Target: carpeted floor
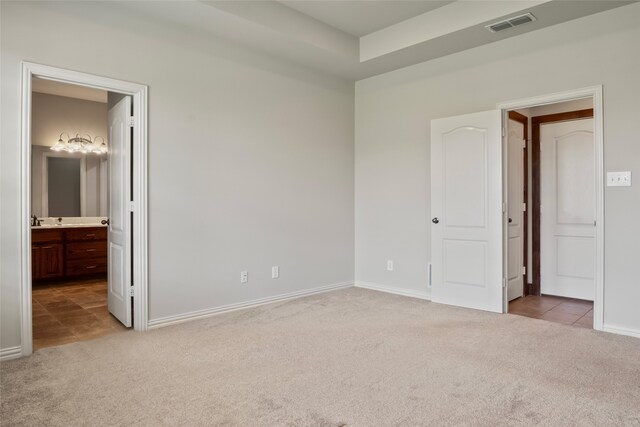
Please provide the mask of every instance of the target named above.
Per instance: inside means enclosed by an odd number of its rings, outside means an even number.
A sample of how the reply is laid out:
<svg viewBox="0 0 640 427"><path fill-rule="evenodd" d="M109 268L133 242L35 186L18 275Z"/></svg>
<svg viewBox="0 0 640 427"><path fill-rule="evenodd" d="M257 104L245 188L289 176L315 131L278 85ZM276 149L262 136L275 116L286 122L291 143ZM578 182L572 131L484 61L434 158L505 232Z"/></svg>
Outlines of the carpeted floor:
<svg viewBox="0 0 640 427"><path fill-rule="evenodd" d="M475 425L480 426L521 425L573 426L640 426L640 340L513 315L499 315L439 305L420 300L354 288L258 307L143 333L129 332L41 350L31 357L1 363L1 425L92 425L359 426Z"/></svg>

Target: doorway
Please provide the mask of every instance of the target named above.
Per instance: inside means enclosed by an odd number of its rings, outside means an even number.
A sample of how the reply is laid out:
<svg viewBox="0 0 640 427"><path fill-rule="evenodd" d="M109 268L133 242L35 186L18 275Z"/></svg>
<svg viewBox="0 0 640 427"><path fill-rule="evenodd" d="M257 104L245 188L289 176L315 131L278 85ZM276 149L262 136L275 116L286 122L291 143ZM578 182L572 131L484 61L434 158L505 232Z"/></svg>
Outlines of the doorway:
<svg viewBox="0 0 640 427"><path fill-rule="evenodd" d="M147 90L145 86L67 70L24 62L22 85L22 175L21 196L24 221L22 227L22 354L30 355L34 347L34 329L36 316L48 317L43 323L55 324L61 334L64 329L72 330L74 337L64 337L63 343L102 333L101 328L113 329L131 327L139 331L147 330L147 177L146 173L147 145ZM108 94L105 122L109 132L85 132L58 120L53 127L63 128L57 142L33 151L42 151L39 162L32 162L32 143L38 144L39 133L34 131L38 114L34 114L39 95L33 95L41 86L73 88L77 92ZM55 308L72 308L73 315ZM73 316L91 321L85 325ZM108 307L112 315L102 312L95 314ZM88 155L92 150L98 158ZM34 190L40 182L38 195ZM66 153L62 157L53 153ZM41 304L48 299L49 304Z"/></svg>
<svg viewBox="0 0 640 427"><path fill-rule="evenodd" d="M507 149L508 153L509 237L508 241L509 274L508 292L509 312L584 327L591 327L593 323L593 304L595 292L594 270L595 260L595 149L592 97L577 100L531 107L509 113ZM526 217L531 216L532 245L517 251L511 235L512 195L532 193L531 199L522 205ZM510 120L514 114L527 119L532 131L530 136L525 134L523 146L531 145L531 180L524 179L524 191L520 181L513 178L512 169L520 169L521 161L514 158L514 151L521 151L513 141L514 130L521 134L521 125ZM513 270L523 265L519 280L527 284L518 286L518 292L514 292ZM527 264L519 261L530 257L532 261L531 274L525 277Z"/></svg>
<svg viewBox="0 0 640 427"><path fill-rule="evenodd" d="M525 184L522 193L526 194L524 204L527 241L523 248L522 296L505 295L505 312L601 330L603 326L602 312L604 279L603 270L603 178L602 99L601 86L507 103L499 105L507 116L512 110L527 118L529 129L525 144L528 149L524 155L528 157L523 166L529 169L524 178ZM505 244L506 253L505 265L514 264L513 250L506 239ZM507 179L505 193L512 194L511 182ZM505 170L509 171L511 160L510 155L506 160ZM505 147L507 154L509 147L507 141Z"/></svg>
<svg viewBox="0 0 640 427"><path fill-rule="evenodd" d="M598 86L498 104L499 109L431 120L431 272L432 302L448 304L502 313L508 312L509 297L519 298L533 291L526 286L534 269L530 254L525 252L525 245L531 247L531 223L536 220L529 214L532 194L521 186L527 169L527 179L531 176L532 164L524 162L523 145L516 144L517 152L512 163L516 168L509 169L509 142L506 125L509 119L509 112L590 98L593 105L592 153L593 207L590 224L592 240L593 323L594 329L603 330L602 312L604 279L603 177L602 89ZM569 261L576 250L565 246L556 251L556 258L563 258L562 275L585 276L584 263L578 268ZM511 178L518 185L510 191L508 184ZM563 177L570 181L576 176L566 172ZM511 280L515 293L510 295L508 285ZM525 134L522 125L518 132ZM510 260L510 249L515 256ZM573 238L586 237L573 234Z"/></svg>
<svg viewBox="0 0 640 427"><path fill-rule="evenodd" d="M108 102L109 94L105 91L37 78L33 78L31 98L31 222L32 310L33 350L83 340L126 330L125 326L109 313L108 300L108 249L109 149Z"/></svg>

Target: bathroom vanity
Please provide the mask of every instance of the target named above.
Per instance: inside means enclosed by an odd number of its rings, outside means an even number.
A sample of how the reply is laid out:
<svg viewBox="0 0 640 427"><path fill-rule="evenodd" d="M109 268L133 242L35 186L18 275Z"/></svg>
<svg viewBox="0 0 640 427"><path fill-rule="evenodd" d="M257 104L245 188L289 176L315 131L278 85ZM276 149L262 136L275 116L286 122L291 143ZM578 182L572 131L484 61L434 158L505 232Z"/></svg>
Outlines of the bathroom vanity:
<svg viewBox="0 0 640 427"><path fill-rule="evenodd" d="M61 279L89 275L103 274L107 273L107 226L83 226L63 225L51 227L32 227L32 280Z"/></svg>

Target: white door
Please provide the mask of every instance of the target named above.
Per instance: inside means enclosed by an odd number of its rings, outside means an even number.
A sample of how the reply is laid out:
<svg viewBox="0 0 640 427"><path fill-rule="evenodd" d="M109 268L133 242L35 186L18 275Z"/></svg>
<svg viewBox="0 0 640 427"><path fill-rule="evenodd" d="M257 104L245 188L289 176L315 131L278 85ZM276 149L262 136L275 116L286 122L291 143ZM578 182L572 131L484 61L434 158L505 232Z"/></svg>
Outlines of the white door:
<svg viewBox="0 0 640 427"><path fill-rule="evenodd" d="M523 212L524 172L524 124L510 118L508 122L507 155L507 190L508 194L507 209L508 222L507 229L508 234L507 245L508 260L507 265L507 301L523 296L523 230L524 216Z"/></svg>
<svg viewBox="0 0 640 427"><path fill-rule="evenodd" d="M435 302L502 313L503 309L502 260L502 122L501 111L495 110L431 121L431 202L432 299Z"/></svg>
<svg viewBox="0 0 640 427"><path fill-rule="evenodd" d="M130 214L128 208L130 197L130 165L131 133L129 125L129 120L131 109L131 100L130 96L125 96L108 111L108 137L109 155L108 164L109 186L108 209L109 213L108 266L108 307L110 312L127 327L132 326L132 310L129 289L131 282L131 251Z"/></svg>
<svg viewBox="0 0 640 427"><path fill-rule="evenodd" d="M555 123L541 124L540 129L540 188L541 208L540 231L541 293L593 301L595 294L595 159L593 125L593 118Z"/></svg>

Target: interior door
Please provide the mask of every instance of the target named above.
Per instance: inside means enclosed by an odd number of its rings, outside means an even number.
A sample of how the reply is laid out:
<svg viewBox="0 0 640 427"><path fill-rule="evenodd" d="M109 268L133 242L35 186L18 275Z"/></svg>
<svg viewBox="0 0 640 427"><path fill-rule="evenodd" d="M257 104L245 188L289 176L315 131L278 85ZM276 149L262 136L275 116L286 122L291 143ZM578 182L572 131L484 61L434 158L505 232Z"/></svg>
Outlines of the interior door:
<svg viewBox="0 0 640 427"><path fill-rule="evenodd" d="M502 257L502 111L495 110L435 120L431 121L431 203L432 299L435 302L496 312L503 312Z"/></svg>
<svg viewBox="0 0 640 427"><path fill-rule="evenodd" d="M507 190L508 194L507 209L508 220L507 229L508 234L507 245L508 260L507 265L507 296L508 302L523 295L523 232L524 216L523 207L524 185L524 124L509 118L508 125L507 152Z"/></svg>
<svg viewBox="0 0 640 427"><path fill-rule="evenodd" d="M540 212L540 263L541 293L593 301L595 294L595 155L593 127L593 118L543 124L540 125L540 195L541 201Z"/></svg>
<svg viewBox="0 0 640 427"><path fill-rule="evenodd" d="M109 185L108 208L109 215L108 264L108 307L110 312L121 322L128 327L132 326L132 307L129 289L131 282L131 246L130 217L128 208L130 197L130 189L131 133L129 125L129 118L131 114L131 100L130 96L125 96L108 110L108 131L109 148L108 167Z"/></svg>

